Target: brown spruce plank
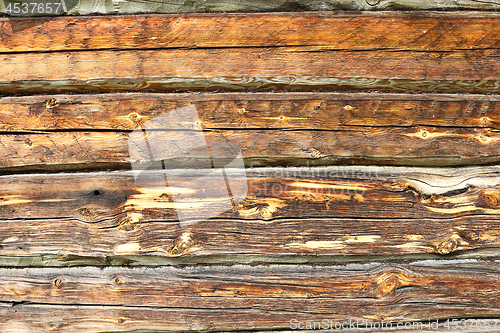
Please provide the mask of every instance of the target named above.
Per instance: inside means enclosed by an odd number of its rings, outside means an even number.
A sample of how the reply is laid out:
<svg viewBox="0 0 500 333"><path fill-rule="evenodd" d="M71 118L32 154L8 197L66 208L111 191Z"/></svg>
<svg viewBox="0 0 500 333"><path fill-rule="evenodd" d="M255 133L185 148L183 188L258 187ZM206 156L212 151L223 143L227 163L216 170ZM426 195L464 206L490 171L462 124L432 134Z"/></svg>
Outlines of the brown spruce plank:
<svg viewBox="0 0 500 333"><path fill-rule="evenodd" d="M3 58L3 65L0 69L0 93L6 94L19 93L111 91L135 90L140 91L233 90L270 90L274 89L307 90L323 89L328 90L351 89L357 90L414 91L491 93L498 91L499 81L498 49L470 50L456 50L448 52L393 51L343 51L317 50L306 47L250 48L237 49L229 48L197 49L59 52L49 53L7 54Z"/></svg>
<svg viewBox="0 0 500 333"><path fill-rule="evenodd" d="M125 331L136 329L176 330L198 330L291 328L291 321L352 320L395 322L400 321L433 320L445 317L497 316L500 312L498 261L458 260L428 260L409 263L358 263L329 266L289 265L254 266L237 265L231 266L202 266L179 268L169 267L147 268L99 268L1 269L0 294L2 318L11 319L2 323L2 329L18 327L40 331L49 329L66 332Z"/></svg>
<svg viewBox="0 0 500 333"><path fill-rule="evenodd" d="M86 256L153 254L162 256L243 254L266 255L393 255L417 253L433 253L446 254L460 250L498 247L500 240L498 221L500 194L499 167L449 168L345 167L283 169L279 168L247 170L248 196L233 194L234 208L224 206L228 200L219 189L208 189L205 196L200 188L199 171L193 170L186 174L182 187L166 188L163 173L143 172L136 183L131 172L1 176L0 181L1 192L0 201L2 255L76 254ZM195 215L179 224L175 204L195 210L203 220L196 223ZM226 170L227 179L245 183L234 170ZM173 193L192 193L185 197L174 199Z"/></svg>
<svg viewBox="0 0 500 333"><path fill-rule="evenodd" d="M499 87L498 40L494 32L500 18L495 14L469 16L460 14L447 18L440 14L433 14L429 18L419 15L402 15L398 18L399 13L355 16L351 14L305 14L208 15L189 15L183 18L167 17L170 24L165 26L161 17L142 16L136 22L131 18L85 18L80 23L79 18L58 19L23 29L25 22L14 32L11 21L3 21L3 36L20 33L20 37L4 43L5 54L0 72L0 94L72 91L112 91L135 90L155 91L275 89L312 90L364 89L368 90L494 93ZM40 48L49 43L55 44L42 52L37 49L38 28L43 35L49 29L48 37L40 37ZM103 20L102 28L93 29L95 20ZM60 42L55 42L51 35L63 36ZM121 35L118 39L110 38L110 34ZM29 50L24 45L31 45L35 49ZM241 31L246 31L241 39ZM33 42L25 44L26 39Z"/></svg>
<svg viewBox="0 0 500 333"><path fill-rule="evenodd" d="M0 100L0 153L0 167L15 170L20 168L43 169L95 168L99 166L129 168L131 159L151 159L145 152L131 158L129 151L130 131L143 128L149 131L144 138L161 151L169 151L167 158L184 157L186 149L195 160L178 160L179 165L197 164L203 156L191 149L177 147L171 142L188 130L205 130L204 139L210 144L226 143L236 150L240 149L247 166L276 165L319 165L343 163L438 166L493 163L499 160L499 104L497 98L483 95L442 95L301 93L279 94L155 94L134 93L128 94L78 95L48 95L25 97L5 97ZM185 107L192 107L201 122L189 115L175 123L157 120ZM215 151L212 157L222 159ZM192 147L199 146L193 140Z"/></svg>
<svg viewBox="0 0 500 333"><path fill-rule="evenodd" d="M403 13L399 12L371 13L325 12L320 13L219 14L159 15L145 15L82 17L0 18L0 32L4 38L0 40L0 53L44 51L61 51L121 49L210 48L231 47L235 48L262 47L308 46L326 50L366 50L447 52L452 50L493 49L499 46L500 33L497 28L500 17L499 13Z"/></svg>
<svg viewBox="0 0 500 333"><path fill-rule="evenodd" d="M212 156L215 161L229 162L224 149L241 150L246 166L286 165L371 164L428 166L449 166L493 163L500 161L500 132L486 129L415 127L360 127L351 126L331 131L300 130L296 131L268 130L220 130L206 131L198 136L193 136L185 131L156 132L151 130L143 138L154 147L155 156L161 156L171 164L180 167L195 167L207 159L205 152L196 150L204 143L197 139L204 138L208 144L221 149L212 151ZM137 142L125 132L55 132L42 134L4 134L0 136L0 167L18 171L23 169L46 170L75 169L105 167L115 167L130 168L131 160L147 160L156 159L146 149L131 157L130 142ZM180 137L185 137L185 147L177 146ZM186 155L192 159L186 160Z"/></svg>
<svg viewBox="0 0 500 333"><path fill-rule="evenodd" d="M329 93L206 93L202 94L182 93L178 94L138 93L128 93L112 94L66 95L42 95L0 98L0 132L14 132L78 130L106 130L129 131L154 118L184 107L195 106L203 129L239 129L243 130L262 129L328 130L343 129L348 130L349 126L400 127L419 126L481 128L500 129L500 98L495 95L419 94ZM150 124L148 128L162 129Z"/></svg>

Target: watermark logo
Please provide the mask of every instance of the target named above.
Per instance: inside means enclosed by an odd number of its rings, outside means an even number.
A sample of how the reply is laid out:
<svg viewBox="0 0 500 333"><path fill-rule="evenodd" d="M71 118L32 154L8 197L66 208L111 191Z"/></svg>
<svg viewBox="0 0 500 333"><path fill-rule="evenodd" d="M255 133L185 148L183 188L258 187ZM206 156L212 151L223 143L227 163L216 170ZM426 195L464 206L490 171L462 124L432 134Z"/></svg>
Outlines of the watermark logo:
<svg viewBox="0 0 500 333"><path fill-rule="evenodd" d="M164 113L143 123L139 122L138 128L131 132L128 137L129 151L135 183L140 187L152 189L156 193L161 193L169 198L166 207L175 209L179 222L183 226L215 217L237 206L246 197L248 190L245 168L241 150L222 136L211 135L203 130L196 107L192 105Z"/></svg>

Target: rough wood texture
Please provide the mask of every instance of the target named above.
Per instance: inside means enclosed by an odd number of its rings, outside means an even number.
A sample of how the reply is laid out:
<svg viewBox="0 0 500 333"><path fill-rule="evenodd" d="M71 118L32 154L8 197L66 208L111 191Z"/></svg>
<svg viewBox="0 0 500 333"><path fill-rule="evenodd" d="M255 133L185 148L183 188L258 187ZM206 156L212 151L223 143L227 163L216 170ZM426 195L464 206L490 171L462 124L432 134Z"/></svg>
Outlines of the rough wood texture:
<svg viewBox="0 0 500 333"><path fill-rule="evenodd" d="M214 218L199 222L179 224L172 195L181 189L165 187L165 179L154 172L143 172L140 185L135 185L133 175L128 172L5 176L0 177L2 192L0 203L2 255L74 254L89 256L153 254L164 256L239 254L267 255L396 255L416 253L433 253L446 254L461 250L495 247L500 243L499 225L500 171L498 167L439 169L371 167L312 168L247 170L248 195L233 208L221 214L210 215L225 203L214 191L206 198L200 198L196 188L198 171L194 170L187 175L184 184L193 195L176 199L176 204L191 207L202 214L207 213ZM231 180L232 172L228 169L227 175Z"/></svg>
<svg viewBox="0 0 500 333"><path fill-rule="evenodd" d="M246 166L289 165L361 164L411 165L424 166L432 165L445 166L493 163L500 161L500 133L474 129L470 130L453 128L443 129L429 127L405 129L397 128L360 128L352 127L347 130L339 130L330 132L306 131L283 131L277 130L239 131L228 130L204 132L203 137L210 146L225 142L231 147L241 149ZM17 134L0 136L0 155L0 168L25 167L34 169L56 167L63 165L67 168L93 167L100 164L106 167L113 165L130 168L129 133L89 132L66 132L45 134ZM185 161L183 149L172 143L173 137L185 132L151 132L144 137L166 154L171 154L172 158L166 158L172 165L193 167L207 160L204 151L197 153L195 148L200 148L193 143L188 151L191 159ZM221 154L212 159L222 163L230 161ZM142 150L140 160L148 160L148 152Z"/></svg>
<svg viewBox="0 0 500 333"><path fill-rule="evenodd" d="M499 13L400 13L357 13L343 12L337 13L328 12L322 13L229 14L152 15L79 17L33 18L0 18L0 32L4 38L0 42L0 53L18 52L53 51L143 49L210 48L298 47L322 51L384 51L441 52L496 49L499 45L500 33L497 28L500 17Z"/></svg>
<svg viewBox="0 0 500 333"><path fill-rule="evenodd" d="M154 15L0 19L0 161L0 332L114 332L290 330L292 319L307 321L366 319L373 321L427 321L445 318L491 318L500 317L500 165L500 132L500 116L499 13L469 12L338 12ZM401 0L316 1L312 0L233 2L218 0L182 2L64 0L64 11L73 14L140 12L176 12L261 10L332 9L497 9L494 2L438 0L424 3ZM342 90L403 92L407 94L367 93L192 93L197 90ZM16 94L101 91L111 94L6 96ZM198 111L189 116L182 114L166 125L158 120L184 108ZM479 330L493 332L500 330L500 320L491 320ZM224 165L238 156L244 160L247 169ZM191 94L145 94L138 91L187 91ZM482 95L435 94L439 92L486 93ZM348 332L372 332L370 326ZM478 331L477 321L464 329ZM315 167L283 168L290 165L306 165ZM431 331L418 326L416 332ZM54 266L48 269L25 266Z"/></svg>
<svg viewBox="0 0 500 333"><path fill-rule="evenodd" d="M439 261L428 260L411 263L371 263L324 266L277 265L273 266L204 266L181 268L166 267L152 268L98 268L28 269L2 270L0 283L1 317L11 319L1 325L2 331L18 329L41 331L94 332L97 326L102 331L127 331L136 329L167 330L201 330L279 328L290 328L290 321L357 320L390 322L455 317L499 316L500 312L498 261L457 260Z"/></svg>
<svg viewBox="0 0 500 333"><path fill-rule="evenodd" d="M434 94L319 93L212 93L196 94L188 93L172 94L142 93L123 93L119 94L53 95L41 95L21 97L0 97L0 131L5 133L12 132L34 132L71 130L88 131L131 131L153 118L183 107L194 105L197 111L203 129L253 130L257 129L266 130L280 129L285 130L331 130L342 129L349 130L349 126L358 127L434 127L453 128L457 127L496 130L500 130L500 97L495 95ZM148 128L163 129L156 123L151 123ZM179 124L179 128L189 127L190 123Z"/></svg>
<svg viewBox="0 0 500 333"><path fill-rule="evenodd" d="M464 0L433 0L429 1L401 0L308 0L296 0L292 1L282 0L275 0L271 1L261 0L196 0L188 2L177 0L134 1L130 0L125 1L113 0L63 0L63 9L59 12L71 15L113 14L158 13L182 13L205 12L248 12L309 10L314 11L337 10L418 10L442 9L455 10L459 9L480 10L494 10L500 8L500 3L496 1ZM6 13L5 8L12 1L2 0L0 4L0 13ZM41 0L42 3L53 1Z"/></svg>
<svg viewBox="0 0 500 333"><path fill-rule="evenodd" d="M0 156L0 167L7 171L27 169L44 171L48 168L61 170L104 167L113 168L130 168L131 159L149 159L148 151L141 150L140 156L129 154L130 130L145 128L149 131L144 138L168 154L168 159L180 166L197 166L205 157L204 152L197 152L198 145L195 141L190 148L176 146L174 140L188 131L203 130L204 140L213 147L224 143L233 150L240 150L247 166L280 165L320 165L353 163L368 164L439 166L480 164L497 162L500 158L499 99L495 97L467 95L342 94L328 93L266 94L115 94L93 95L47 95L28 97L8 97L0 99ZM174 124L153 120L192 105L200 119L188 118ZM211 158L223 160L226 154L214 151Z"/></svg>
<svg viewBox="0 0 500 333"><path fill-rule="evenodd" d="M135 22L129 18L121 19L96 18L82 19L58 19L52 24L50 20L31 26L22 20L14 32L11 21L3 21L1 34L6 37L20 33L10 42L2 42L5 54L0 72L0 93L38 93L46 91L98 91L145 90L154 91L272 89L310 90L315 89L355 89L401 91L419 91L491 93L497 91L500 83L499 76L497 38L495 33L500 17L496 14L472 17L462 15L446 18L438 14L434 17L388 14L355 17L351 14L314 15L310 14L201 15L196 13L183 19L169 17L165 26L158 17L141 16ZM49 50L65 52L17 53L21 51L36 51L51 43ZM33 41L27 47L19 44L26 39ZM38 43L38 35L44 35L45 30L50 33ZM117 38L109 37L111 33L124 36ZM51 35L62 41L53 43ZM118 46L119 51L110 51ZM246 31L240 39L241 31Z"/></svg>

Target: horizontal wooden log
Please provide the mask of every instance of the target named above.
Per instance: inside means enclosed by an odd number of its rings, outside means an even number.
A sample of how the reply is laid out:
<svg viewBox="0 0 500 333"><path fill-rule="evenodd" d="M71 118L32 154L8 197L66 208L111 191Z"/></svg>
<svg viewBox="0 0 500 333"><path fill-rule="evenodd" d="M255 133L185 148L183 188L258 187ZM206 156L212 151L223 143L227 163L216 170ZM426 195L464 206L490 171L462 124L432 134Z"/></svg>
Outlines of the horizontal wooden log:
<svg viewBox="0 0 500 333"><path fill-rule="evenodd" d="M315 50L346 51L381 51L446 52L461 50L497 49L499 45L500 33L496 28L500 19L499 13L445 13L433 12L406 14L399 12L369 13L328 12L320 13L215 14L109 16L87 17L0 18L0 32L4 37L0 42L0 53L51 51L155 49L188 48L192 49L209 48L290 47L305 47Z"/></svg>
<svg viewBox="0 0 500 333"><path fill-rule="evenodd" d="M230 0L195 0L187 4L181 0L133 1L124 1L86 0L82 1L68 0L62 0L63 5L56 14L80 15L99 14L125 14L148 13L181 13L204 12L253 12L310 10L314 11L337 10L386 10L390 9L411 10L447 9L452 10L493 10L498 9L500 4L494 1L454 0L413 1L405 0L324 0L320 1L306 0L296 0L292 1L282 0L267 1L263 0L242 1ZM5 15L7 6L14 1L2 0L0 4L0 12ZM24 14L24 16L51 15L51 13L39 13L35 11ZM41 0L42 4L50 1ZM17 16L12 11L10 15Z"/></svg>
<svg viewBox="0 0 500 333"><path fill-rule="evenodd" d="M399 128L375 127L371 128L350 126L349 128L332 131L228 130L219 130L199 132L175 131L162 132L150 131L141 138L122 132L59 132L43 134L8 134L0 135L0 167L10 170L33 170L108 167L121 167L130 168L131 161L149 161L157 159L167 161L173 167L194 167L208 163L209 158L223 164L231 162L230 151L241 151L246 166L291 165L367 164L430 166L446 166L494 163L500 161L500 132L486 129L443 128L423 127ZM153 155L147 150L130 147L142 138L153 147ZM205 150L199 150L203 138L212 149L212 155L207 155ZM185 143L184 148L178 145L179 140Z"/></svg>
<svg viewBox="0 0 500 333"><path fill-rule="evenodd" d="M243 90L247 89L262 90L282 89L297 90L339 90L343 89L401 91L416 91L490 93L496 92L500 84L496 50L483 50L428 53L405 51L401 52L381 51L325 51L309 50L300 47L294 48L215 49L134 51L96 51L19 54L4 55L4 65L0 70L0 92L5 94L19 93L109 91L137 90L144 91L229 90ZM50 68L59 68L55 72Z"/></svg>
<svg viewBox="0 0 500 333"><path fill-rule="evenodd" d="M228 168L226 175L233 187L232 206L219 187L200 185L200 175L211 178L198 170L178 171L184 178L167 188L163 173L144 171L135 183L132 172L1 176L0 181L1 194L0 201L2 255L72 254L92 256L153 254L163 256L244 254L253 255L394 255L417 253L446 254L462 250L498 247L500 241L499 226L499 167L450 169L434 168L345 167L247 170L246 180ZM197 213L181 221L183 209ZM247 182L247 196L235 191Z"/></svg>
<svg viewBox="0 0 500 333"><path fill-rule="evenodd" d="M94 32L88 30L95 18L71 22L58 19L51 27L50 22L39 34L52 31L37 44L37 29L24 28L27 23L21 22L18 30L21 36L3 44L3 66L0 70L0 93L31 93L69 91L105 91L138 90L154 91L271 89L312 90L364 89L371 90L493 93L498 90L499 80L497 37L492 31L500 18L494 15L474 17L462 16L447 18L438 15L433 18L405 16L396 19L394 15L341 16L263 14L255 16L220 15L188 17L182 21L171 17L165 27L162 18L143 16L139 22L125 17L115 25L113 19L101 18L105 23ZM3 21L3 35L14 35L11 22ZM43 49L49 43L55 45L48 48L56 52L40 52L18 53ZM25 39L31 40L32 50L24 46ZM121 30L124 36L111 39L110 34L120 35ZM62 41L54 44L52 34ZM216 19L220 24L211 24Z"/></svg>
<svg viewBox="0 0 500 333"><path fill-rule="evenodd" d="M431 320L447 317L461 317L496 316L500 313L498 261L458 260L436 261L429 260L410 263L386 264L374 263L327 266L276 265L270 266L204 266L181 268L166 267L150 268L113 268L3 269L0 284L1 315L3 331L18 329L44 331L48 330L69 332L124 331L143 329L174 331L237 329L291 329L294 322L310 322L326 320L336 322L364 320L364 323Z"/></svg>
<svg viewBox="0 0 500 333"><path fill-rule="evenodd" d="M70 95L47 95L27 97L5 97L0 100L0 153L0 168L56 169L110 167L129 167L132 159L152 159L144 149L138 154L130 153L130 145L134 140L129 131L143 128L148 131L144 138L172 163L177 158L179 166L196 165L207 156L196 151L200 139L215 147L222 143L241 152L247 166L281 165L317 165L351 163L367 163L401 165L460 165L493 163L499 160L498 114L499 102L496 97L467 95L444 95L300 93L294 94L137 94ZM167 120L169 115L190 106L194 112L180 120ZM181 135L192 143L189 149L185 144L182 149L174 143ZM226 154L214 150L212 158L222 160ZM193 130L204 130L203 136L187 136Z"/></svg>
<svg viewBox="0 0 500 333"><path fill-rule="evenodd" d="M488 128L494 130L500 129L500 98L495 95L419 94L329 93L206 93L202 94L182 93L178 94L134 93L112 94L56 95L42 95L0 98L0 132L30 132L74 130L132 131L148 121L148 129L168 129L163 123L149 121L154 118L188 106L194 106L203 130L221 130L225 129L240 130L270 129L295 130L349 130L349 126L398 127L415 127L422 126L439 127ZM177 123L178 129L187 128L196 125L188 118L182 123Z"/></svg>

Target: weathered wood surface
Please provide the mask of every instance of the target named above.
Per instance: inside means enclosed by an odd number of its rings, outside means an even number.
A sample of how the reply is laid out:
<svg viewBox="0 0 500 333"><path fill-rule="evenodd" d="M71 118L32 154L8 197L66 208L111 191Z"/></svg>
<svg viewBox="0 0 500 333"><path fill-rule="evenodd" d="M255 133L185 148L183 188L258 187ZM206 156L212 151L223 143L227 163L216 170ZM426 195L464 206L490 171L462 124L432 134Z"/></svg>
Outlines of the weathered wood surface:
<svg viewBox="0 0 500 333"><path fill-rule="evenodd" d="M500 33L497 28L500 17L499 13L410 13L392 12L374 13L327 12L320 13L215 14L159 15L35 18L0 18L0 32L4 38L0 42L0 53L50 51L157 49L189 48L194 49L215 48L300 47L308 50L327 51L346 51L441 52L496 49L499 45Z"/></svg>
<svg viewBox="0 0 500 333"><path fill-rule="evenodd" d="M313 0L296 0L292 1L282 0L267 1L263 0L196 0L188 2L177 0L136 1L132 0L123 1L115 0L108 1L104 0L62 0L64 5L57 14L79 15L102 14L125 14L148 13L182 13L205 12L252 12L275 11L300 11L351 10L430 10L434 9L463 10L494 10L500 8L500 3L496 1L464 0L433 0L429 1L393 0L323 0L319 1ZM5 8L13 1L3 0L0 3L0 13L6 13ZM53 2L52 0L39 0L38 3ZM40 13L30 14L29 15L40 15Z"/></svg>
<svg viewBox="0 0 500 333"><path fill-rule="evenodd" d="M199 144L193 141L191 146L178 147L175 142L181 134L187 140L199 140L198 136L187 136L188 131L203 130L203 139L214 148L222 143L234 150L241 150L246 166L283 165L320 165L353 163L369 164L439 166L481 164L498 162L500 157L499 98L492 96L476 95L343 94L331 93L241 94L134 94L73 95L46 95L26 97L5 97L0 100L0 157L0 167L10 170L30 169L43 171L49 168L54 170L92 168L129 168L132 159L151 159L148 151L141 150L139 155L131 154L129 144L135 140L130 133L134 129L147 129L144 139L159 149L160 154L180 166L198 165L207 156L196 150ZM174 122L155 120L188 106L194 108L198 118L190 117ZM214 151L211 158L223 160L227 154Z"/></svg>
<svg viewBox="0 0 500 333"><path fill-rule="evenodd" d="M500 312L499 289L499 261L457 260L437 261L429 260L410 263L358 263L330 266L273 265L269 266L202 266L179 268L168 267L148 268L114 268L4 269L0 271L2 278L0 282L1 317L10 319L0 326L5 331L22 328L26 330L76 332L127 331L137 329L166 330L197 330L290 328L290 321L355 320L394 322L437 319L445 317L459 317L498 316Z"/></svg>
<svg viewBox="0 0 500 333"><path fill-rule="evenodd" d="M409 321L500 316L498 253L500 246L500 166L464 166L498 163L500 149L498 89L500 85L498 13L326 13L148 15L106 17L14 18L0 20L0 95L15 94L135 90L135 94L51 95L0 98L0 267L0 330L4 332L35 331L87 332L147 330L156 331L289 330L291 319L311 320L358 318L389 321ZM129 155L131 130L144 128L144 137L162 156L178 158L168 176L152 169L138 174L123 169L137 166ZM407 94L326 93L236 94L141 94L136 91L246 90L250 89L403 91ZM182 167L208 161L218 165L241 149L246 166L274 166L246 170L226 169L220 187L208 188L221 177ZM372 8L460 8L493 9L497 3L461 2L432 2L411 4L401 1L364 3ZM65 5L66 12L120 12L149 7L127 2L82 2ZM254 3L254 10L331 9L343 2ZM181 133L203 131L213 157L195 149L174 146L170 134L189 143L197 143ZM169 126L153 121L169 111L191 106L198 111L200 122L188 118ZM228 2L182 5L179 11L223 10ZM283 168L277 165L370 164L366 166ZM116 266L134 265L139 267L7 268L15 266L73 266L77 265ZM478 95L408 94L417 91L489 93ZM155 3L155 10L169 12L176 4ZM150 160L153 150L139 149L139 160ZM182 208L196 213L182 220ZM356 0L343 8L353 9L363 3ZM241 2L230 10L239 11L249 4ZM169 176L183 178L181 186ZM380 167L372 164L404 165Z"/></svg>
<svg viewBox="0 0 500 333"><path fill-rule="evenodd" d="M444 166L493 163L500 161L500 133L474 129L470 130L453 128L443 129L429 127L404 129L398 128L360 128L352 127L347 130L339 130L330 132L314 131L284 131L276 130L238 131L228 130L203 132L203 136L208 144L214 146L220 143L227 143L229 148L240 149L247 166L283 165L316 165L357 163L362 164L412 165L423 166L433 165ZM9 168L26 166L33 169L48 168L62 165L66 168L99 167L119 167L130 168L129 133L89 132L65 132L44 134L16 134L0 136L0 166ZM197 166L207 160L204 151L198 152L195 137L187 150L173 143L174 138L186 134L182 131L165 133L152 131L145 136L145 140L152 143L163 155L170 154L170 164L178 166ZM222 153L213 157L222 163L230 161ZM140 160L150 160L148 151L141 151ZM191 159L187 160L182 154L188 154Z"/></svg>
<svg viewBox="0 0 500 333"><path fill-rule="evenodd" d="M143 171L136 185L131 172L1 176L0 180L1 196L0 202L2 255L74 254L92 256L153 254L163 256L244 254L261 255L394 255L417 253L431 253L446 254L462 250L478 249L498 246L500 241L499 226L500 170L497 166L453 169L439 168L356 167L344 167L280 169L276 168L247 170L248 195L234 198L236 204L226 209L227 200L214 189L208 189L208 197L199 190L199 170L179 171L185 176L182 188L166 187L162 173ZM213 217L207 220L179 223L176 211L180 207L192 207L202 216ZM246 179L236 179L229 168L227 178L244 182ZM183 197L174 197L175 193L192 193Z"/></svg>
<svg viewBox="0 0 500 333"><path fill-rule="evenodd" d="M440 127L487 128L491 130L500 130L500 98L496 95L436 94L326 93L207 93L199 94L185 93L173 94L143 93L63 95L41 95L18 97L0 97L0 131L5 133L12 132L32 132L75 130L112 131L131 131L148 121L177 109L194 105L203 129L229 130L270 130L274 129L291 130L331 130L342 129L349 130L349 126L368 127ZM188 117L185 123L178 123L179 129L194 126ZM163 129L158 122L151 122L147 128L152 129Z"/></svg>
<svg viewBox="0 0 500 333"><path fill-rule="evenodd" d="M492 93L497 91L500 84L496 33L492 33L500 20L497 14L473 17L461 15L452 18L416 16L401 16L395 14L356 16L341 14L331 16L290 14L231 15L189 16L184 20L170 18L169 25L163 26L157 17L144 16L132 23L130 19L122 19L116 27L111 19L62 19L28 27L22 21L16 29L21 35L10 42L3 42L5 53L0 71L0 93L30 93L70 91L105 91L138 90L157 91L270 89L315 90L361 89L370 90ZM30 46L34 52L54 40L51 35L62 39L48 49L62 52L44 52L18 53L29 51L18 43L22 40L31 40ZM5 36L15 35L11 21L3 21L1 34ZM43 32L51 30L47 37L40 37L40 47L37 41L39 26ZM94 30L91 22L103 22L103 28ZM111 32L116 35L124 34L115 41L110 36ZM196 34L202 30L202 38ZM218 20L221 24L210 24ZM243 37L238 36L246 30Z"/></svg>

